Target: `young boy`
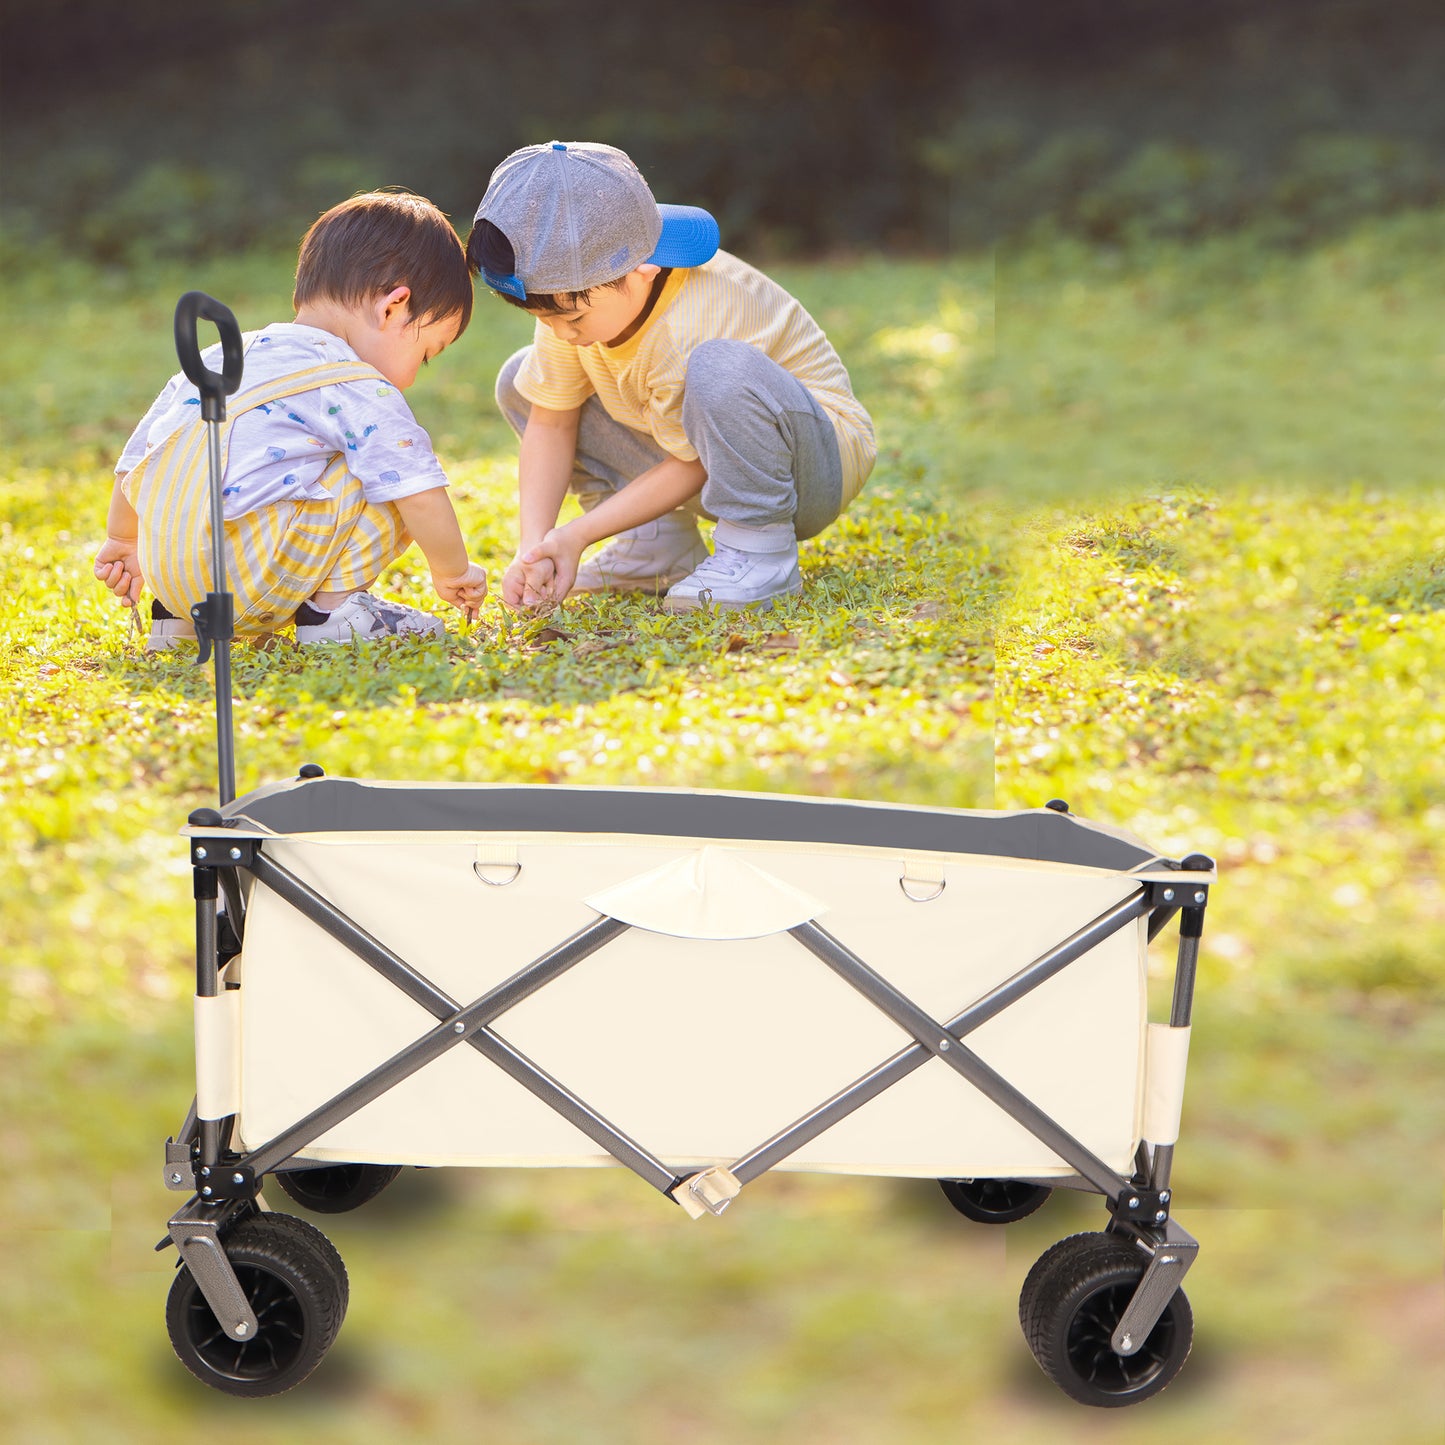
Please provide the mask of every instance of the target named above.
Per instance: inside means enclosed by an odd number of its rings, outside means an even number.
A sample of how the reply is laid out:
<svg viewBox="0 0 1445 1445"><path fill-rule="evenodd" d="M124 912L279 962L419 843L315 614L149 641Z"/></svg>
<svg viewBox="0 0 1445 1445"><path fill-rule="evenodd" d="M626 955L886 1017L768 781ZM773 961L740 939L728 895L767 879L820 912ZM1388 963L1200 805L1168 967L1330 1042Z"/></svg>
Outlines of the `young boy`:
<svg viewBox="0 0 1445 1445"><path fill-rule="evenodd" d="M554 142L515 151L494 171L467 245L468 262L492 290L538 318L534 343L506 362L497 381L497 403L519 437L520 547L501 584L504 602L527 607L560 600L570 591L666 591L666 609L766 607L801 590L797 543L823 530L859 492L876 458L871 419L853 395L846 370L820 328L793 297L758 271L718 248L718 225L705 210L659 204L630 158L608 145ZM555 525L568 486L578 493L585 513L561 528ZM697 531L697 515L717 519L712 556ZM618 539L580 566L583 548L610 536Z"/></svg>
<svg viewBox="0 0 1445 1445"><path fill-rule="evenodd" d="M224 516L229 547L227 583L234 596L236 635L255 638L294 620L299 643L444 633L440 618L371 596L370 585L415 540L426 558L438 596L461 609L478 606L487 593L484 569L471 563L431 443L400 394L412 385L419 369L460 335L471 317L472 283L461 244L443 213L420 196L382 191L356 197L321 215L301 243L294 296L295 320L246 334L242 389L228 401L222 439ZM195 387L179 374L167 385L130 438L118 462L105 542L95 558L94 574L131 608L147 585L154 595L149 652L195 635L189 609L212 589L208 441ZM219 371L219 345L205 353L206 365Z"/></svg>

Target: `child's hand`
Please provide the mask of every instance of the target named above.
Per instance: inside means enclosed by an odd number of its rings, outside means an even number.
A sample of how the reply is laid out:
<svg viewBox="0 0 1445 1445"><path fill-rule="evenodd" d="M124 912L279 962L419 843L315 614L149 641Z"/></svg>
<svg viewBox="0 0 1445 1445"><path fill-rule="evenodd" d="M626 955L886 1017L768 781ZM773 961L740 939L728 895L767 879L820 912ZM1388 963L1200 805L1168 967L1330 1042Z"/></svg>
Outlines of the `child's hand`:
<svg viewBox="0 0 1445 1445"><path fill-rule="evenodd" d="M111 590L126 606L134 608L138 603L144 584L138 558L138 544L136 539L109 537L96 554L93 567L94 576Z"/></svg>
<svg viewBox="0 0 1445 1445"><path fill-rule="evenodd" d="M487 575L484 569L476 564L469 564L466 572L457 577L443 578L433 573L432 578L434 589L443 600L462 610L470 612L481 605L487 594Z"/></svg>
<svg viewBox="0 0 1445 1445"><path fill-rule="evenodd" d="M512 609L530 609L549 604L559 599L554 596L554 568L549 559L531 564L520 555L511 564L504 575L502 586L502 601Z"/></svg>
<svg viewBox="0 0 1445 1445"><path fill-rule="evenodd" d="M575 581L582 552L586 544L578 539L577 533L568 526L550 530L542 541L525 553L520 560L524 566L538 566L550 563L555 572L552 587L552 601L560 602L566 596Z"/></svg>

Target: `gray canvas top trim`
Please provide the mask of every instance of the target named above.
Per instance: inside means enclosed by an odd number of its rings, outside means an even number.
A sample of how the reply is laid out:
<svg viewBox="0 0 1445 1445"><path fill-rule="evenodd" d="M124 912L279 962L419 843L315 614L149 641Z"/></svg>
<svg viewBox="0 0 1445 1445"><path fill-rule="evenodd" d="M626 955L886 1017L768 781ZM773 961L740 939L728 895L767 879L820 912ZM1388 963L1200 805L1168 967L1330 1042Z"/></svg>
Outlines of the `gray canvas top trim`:
<svg viewBox="0 0 1445 1445"><path fill-rule="evenodd" d="M250 819L276 834L421 832L602 833L844 845L992 856L1124 871L1155 861L1157 855L1139 842L1051 810L985 813L819 799L645 789L625 790L547 785L373 786L351 779L320 778L263 788L225 807L225 816Z"/></svg>

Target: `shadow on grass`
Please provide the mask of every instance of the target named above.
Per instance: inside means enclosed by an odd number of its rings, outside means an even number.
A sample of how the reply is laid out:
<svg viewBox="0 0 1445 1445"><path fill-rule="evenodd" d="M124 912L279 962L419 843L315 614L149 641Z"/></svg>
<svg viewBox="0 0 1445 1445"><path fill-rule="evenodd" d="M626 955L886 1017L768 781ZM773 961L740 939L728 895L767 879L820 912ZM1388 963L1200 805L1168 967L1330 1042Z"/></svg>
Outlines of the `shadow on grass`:
<svg viewBox="0 0 1445 1445"><path fill-rule="evenodd" d="M315 1372L297 1388L278 1396L256 1398L234 1397L203 1384L184 1367L171 1349L162 1342L147 1352L147 1383L154 1395L180 1411L192 1411L210 1427L232 1425L253 1432L257 1427L282 1423L327 1423L337 1407L352 1402L373 1387L379 1373L364 1342L348 1340L344 1326L340 1335Z"/></svg>
<svg viewBox="0 0 1445 1445"><path fill-rule="evenodd" d="M1123 1406L1116 1410L1080 1405L1064 1394L1044 1373L1020 1337L1020 1348L1010 1353L999 1382L999 1394L1042 1421L1058 1421L1061 1441L1102 1416L1114 1415L1131 1421L1152 1418L1161 1428L1166 1422L1161 1418L1175 1405L1205 1406L1237 1369L1230 1350L1217 1332L1199 1331L1197 1324L1192 1350L1179 1375L1158 1395L1133 1406Z"/></svg>

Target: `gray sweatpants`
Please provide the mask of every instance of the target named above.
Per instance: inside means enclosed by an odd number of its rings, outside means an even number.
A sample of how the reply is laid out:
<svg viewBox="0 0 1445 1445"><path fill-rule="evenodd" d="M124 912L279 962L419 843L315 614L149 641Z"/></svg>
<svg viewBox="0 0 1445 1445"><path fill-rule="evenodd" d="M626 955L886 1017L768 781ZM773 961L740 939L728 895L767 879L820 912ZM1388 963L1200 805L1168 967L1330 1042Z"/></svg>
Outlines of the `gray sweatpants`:
<svg viewBox="0 0 1445 1445"><path fill-rule="evenodd" d="M710 518L756 528L791 522L798 540L814 536L838 516L842 503L842 469L835 432L825 412L803 384L758 349L738 340L716 339L700 343L690 355L686 371L682 416L684 430L707 472L697 511ZM572 488L589 507L669 456L651 437L610 417L594 393L582 407ZM497 379L496 400L503 415L520 438L531 406L515 387L515 378L531 348L523 348L504 364Z"/></svg>

